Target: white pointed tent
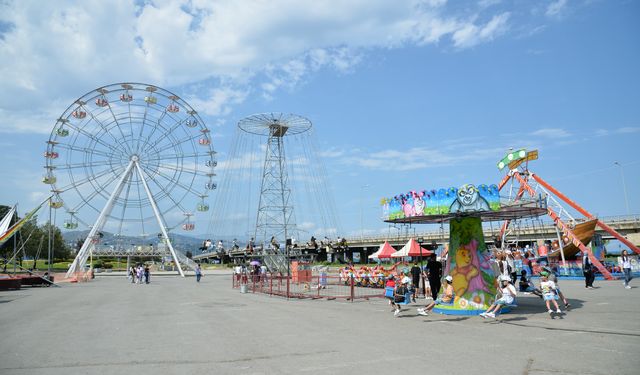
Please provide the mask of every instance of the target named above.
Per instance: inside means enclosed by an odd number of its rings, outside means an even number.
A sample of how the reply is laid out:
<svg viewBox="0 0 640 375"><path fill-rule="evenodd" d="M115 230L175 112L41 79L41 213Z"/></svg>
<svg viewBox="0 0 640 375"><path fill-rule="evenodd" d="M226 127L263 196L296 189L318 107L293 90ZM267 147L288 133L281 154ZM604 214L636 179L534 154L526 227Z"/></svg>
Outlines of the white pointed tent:
<svg viewBox="0 0 640 375"><path fill-rule="evenodd" d="M411 238L401 249L391 255L392 258L412 257L427 256L434 254L434 252L423 248L417 243L415 239Z"/></svg>

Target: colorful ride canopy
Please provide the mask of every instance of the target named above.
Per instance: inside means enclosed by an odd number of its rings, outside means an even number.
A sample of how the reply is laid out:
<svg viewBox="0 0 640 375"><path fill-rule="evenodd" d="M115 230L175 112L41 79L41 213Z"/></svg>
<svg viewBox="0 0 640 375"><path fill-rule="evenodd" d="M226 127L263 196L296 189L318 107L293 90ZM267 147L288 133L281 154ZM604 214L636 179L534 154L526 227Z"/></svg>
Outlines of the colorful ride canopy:
<svg viewBox="0 0 640 375"><path fill-rule="evenodd" d="M466 184L458 188L453 187L428 190L414 190L388 198L381 199L383 221L394 220L405 218L456 213L486 211L500 211L500 199L498 187L495 183L490 185L482 184L476 186L472 184Z"/></svg>

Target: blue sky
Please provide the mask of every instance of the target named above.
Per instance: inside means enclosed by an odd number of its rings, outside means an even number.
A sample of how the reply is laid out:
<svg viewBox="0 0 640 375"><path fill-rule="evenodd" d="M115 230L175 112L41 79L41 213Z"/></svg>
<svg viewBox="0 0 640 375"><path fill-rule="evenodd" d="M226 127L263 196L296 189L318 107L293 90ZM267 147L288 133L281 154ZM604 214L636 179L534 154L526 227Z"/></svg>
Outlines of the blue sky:
<svg viewBox="0 0 640 375"><path fill-rule="evenodd" d="M590 211L601 216L627 214L618 160L624 168L630 212L640 214L640 158L636 152L640 134L640 4L635 1L556 0L550 1L485 0L477 1L267 1L193 1L100 2L96 1L8 1L0 6L0 139L4 161L1 165L0 196L2 205L19 202L23 212L47 195L48 188L40 182L44 163L42 152L56 118L77 98L98 86L127 81L151 83L175 92L197 109L210 127L220 161L226 160L237 121L248 115L267 111L294 112L312 120L337 204L344 235L387 232L380 218L379 198L411 190L498 182L502 176L495 165L509 147L539 148L541 157L530 168ZM208 217L197 218L199 228L207 227Z"/></svg>

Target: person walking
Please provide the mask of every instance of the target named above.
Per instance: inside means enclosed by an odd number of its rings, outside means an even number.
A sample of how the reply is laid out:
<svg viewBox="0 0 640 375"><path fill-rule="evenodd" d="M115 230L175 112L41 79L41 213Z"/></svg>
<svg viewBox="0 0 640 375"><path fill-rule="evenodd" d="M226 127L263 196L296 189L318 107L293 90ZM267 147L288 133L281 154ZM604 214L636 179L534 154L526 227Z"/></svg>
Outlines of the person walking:
<svg viewBox="0 0 640 375"><path fill-rule="evenodd" d="M145 265L143 270L145 282L147 284L151 283L150 282L150 270L148 265Z"/></svg>
<svg viewBox="0 0 640 375"><path fill-rule="evenodd" d="M418 292L418 290L420 286L420 282L421 270L416 261L410 270L410 271L412 278L413 291L412 298L414 302L415 302Z"/></svg>
<svg viewBox="0 0 640 375"><path fill-rule="evenodd" d="M629 284L632 278L631 273L631 262L626 249L624 250L623 250L621 255L622 267L624 273L625 279L624 284L626 289L631 289L631 286Z"/></svg>
<svg viewBox="0 0 640 375"><path fill-rule="evenodd" d="M143 274L143 268L141 264L139 265L138 265L136 270L137 282L138 284L142 284Z"/></svg>
<svg viewBox="0 0 640 375"><path fill-rule="evenodd" d="M595 279L595 275L592 264L589 258L588 253L585 252L583 255L582 262L583 270L583 274L585 278L585 288L589 289L593 289L593 282Z"/></svg>
<svg viewBox="0 0 640 375"><path fill-rule="evenodd" d="M435 254L430 257L429 263L428 261L427 266L427 276L430 286L432 299L435 301L437 299L439 291L441 287L442 273L442 265L436 258Z"/></svg>
<svg viewBox="0 0 640 375"><path fill-rule="evenodd" d="M133 266L130 266L129 269L128 274L129 272L129 277L131 281L131 283L135 283L136 275L135 270Z"/></svg>
<svg viewBox="0 0 640 375"><path fill-rule="evenodd" d="M202 276L202 273L201 268L199 263L197 263L195 269L195 274L197 283L199 283Z"/></svg>

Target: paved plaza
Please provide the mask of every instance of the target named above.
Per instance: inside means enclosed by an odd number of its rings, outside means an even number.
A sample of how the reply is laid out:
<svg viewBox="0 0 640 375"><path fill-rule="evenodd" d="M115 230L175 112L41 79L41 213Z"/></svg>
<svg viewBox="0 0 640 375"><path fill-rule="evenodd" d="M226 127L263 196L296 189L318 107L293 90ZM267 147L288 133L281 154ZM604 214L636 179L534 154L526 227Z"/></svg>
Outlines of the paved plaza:
<svg viewBox="0 0 640 375"><path fill-rule="evenodd" d="M231 274L213 273L205 276L198 285L193 277L156 276L149 285L132 285L122 276L99 276L91 283L63 285L59 288L34 288L0 293L0 329L2 336L0 355L0 374L232 374L618 374L640 374L640 298L640 287L625 291L620 281L596 282L597 289L585 290L581 281L562 280L560 284L574 306L563 318L550 319L541 300L533 296L520 296L518 309L495 320L484 320L478 317L418 316L414 306L406 307L400 317L394 318L385 300L355 301L291 300L254 294L243 294L231 288Z"/></svg>

